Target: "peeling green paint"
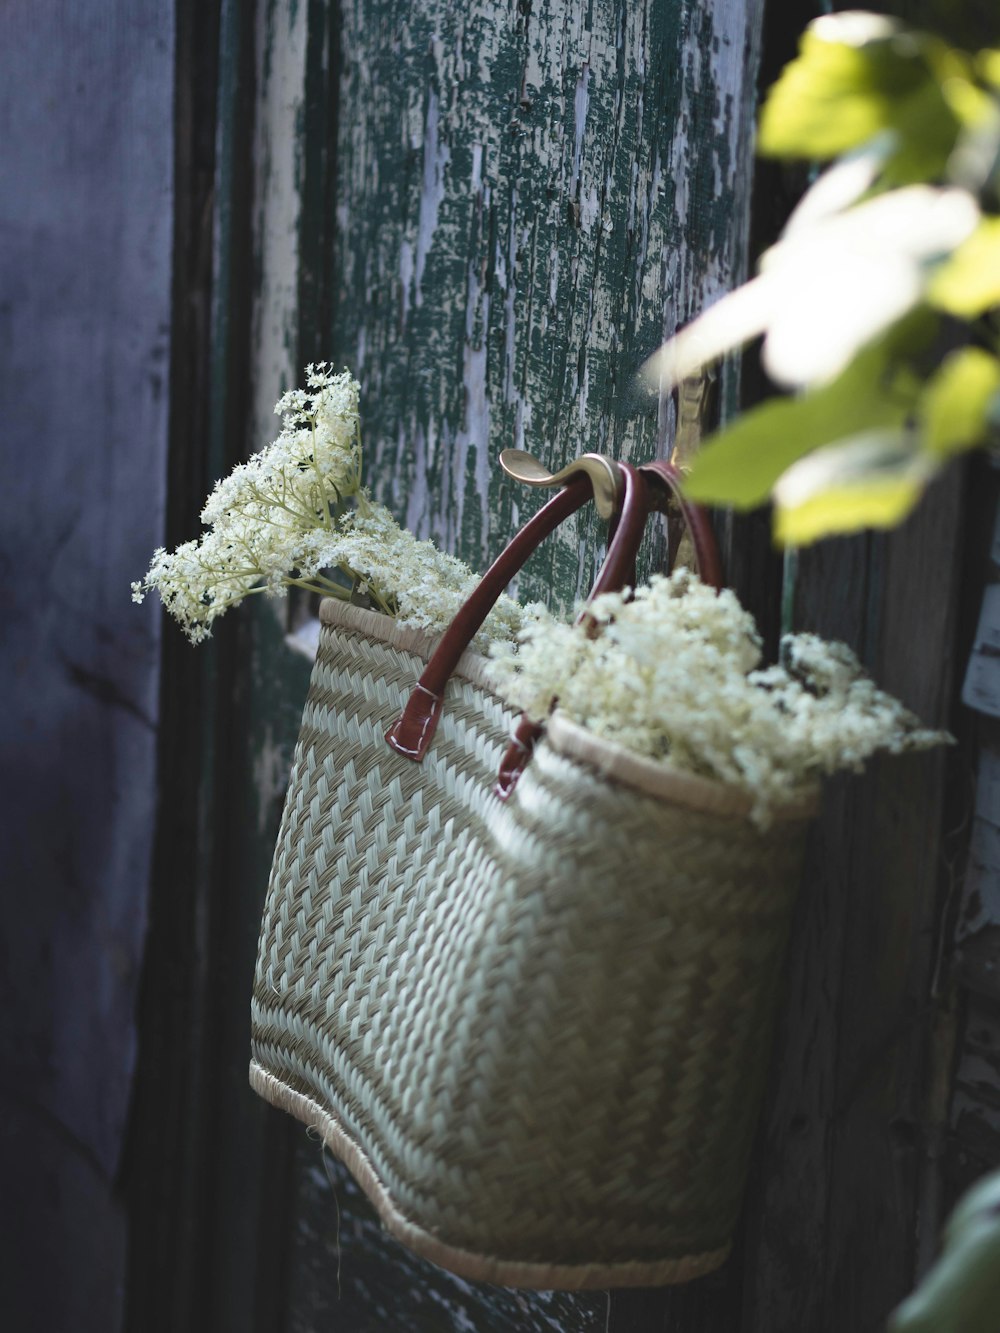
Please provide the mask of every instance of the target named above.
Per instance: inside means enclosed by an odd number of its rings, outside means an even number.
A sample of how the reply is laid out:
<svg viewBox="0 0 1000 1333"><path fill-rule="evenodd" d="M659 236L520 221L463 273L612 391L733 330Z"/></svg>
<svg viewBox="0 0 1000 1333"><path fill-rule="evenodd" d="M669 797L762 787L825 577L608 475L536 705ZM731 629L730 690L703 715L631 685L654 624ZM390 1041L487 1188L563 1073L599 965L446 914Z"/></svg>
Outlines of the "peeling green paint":
<svg viewBox="0 0 1000 1333"><path fill-rule="evenodd" d="M553 466L588 448L640 460L665 451L673 423L670 405L636 418L619 412L636 366L673 328L741 275L757 18L725 0L588 0L472 0L460 7L441 0L261 0L256 9L255 266L250 448L274 437L273 401L310 358L346 364L361 378L370 482L406 523L481 566L541 500L503 481L495 460L505 445L530 448ZM339 1264L341 1215L310 1153L303 1152L289 1253L289 1321L318 1329L326 1312L362 1309L381 1326L437 1327L442 1319L483 1330L517 1325L593 1331L610 1324L608 1295L524 1293L466 1284L399 1251L364 1219L364 1205L342 1190L346 1238L343 1300L324 1236L335 1236ZM248 744L255 763L242 802L255 855L266 855L266 829L275 821L282 766L293 742L306 665L284 647L283 603L265 602L246 619L251 655ZM600 533L586 517L548 544L521 582L524 595L571 598L589 583Z"/></svg>
<svg viewBox="0 0 1000 1333"><path fill-rule="evenodd" d="M741 160L749 154L750 17L737 5L594 0L586 11L556 0L526 5L479 0L459 7L436 0L346 0L342 8L342 60L332 356L359 375L374 488L410 525L481 565L511 530L515 502L523 519L538 501L512 492L495 465L504 446L526 447L554 466L588 448L642 461L665 451L671 409L630 418L620 410L636 367L667 333L740 275L746 202ZM572 596L590 578L594 542L588 517L537 558L522 587L525 594Z"/></svg>

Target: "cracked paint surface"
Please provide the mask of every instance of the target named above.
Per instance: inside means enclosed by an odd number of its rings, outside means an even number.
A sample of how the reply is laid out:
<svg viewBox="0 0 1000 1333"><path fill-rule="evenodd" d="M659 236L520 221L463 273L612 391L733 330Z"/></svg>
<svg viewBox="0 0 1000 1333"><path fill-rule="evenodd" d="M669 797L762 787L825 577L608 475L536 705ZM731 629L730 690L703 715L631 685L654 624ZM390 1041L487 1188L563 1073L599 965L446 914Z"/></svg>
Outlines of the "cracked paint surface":
<svg viewBox="0 0 1000 1333"><path fill-rule="evenodd" d="M332 271L332 304L317 354L351 369L361 381L369 484L406 524L482 567L542 499L504 480L495 460L506 445L530 449L553 467L590 448L641 461L666 451L673 416L669 406L632 417L621 410L638 364L675 328L742 273L752 94L759 18L721 0L558 3L554 0L472 0L460 7L439 0L346 0L339 6L340 46ZM414 1258L385 1235L339 1167L333 1185L315 1170L315 1147L301 1142L288 1261L289 1328L313 1330L337 1321L414 1331L450 1327L599 1333L612 1317L607 1293L520 1293L465 1282ZM328 219L308 204L310 170L327 127L310 109L308 70L322 32L323 5L266 0L259 8L255 166L257 295L253 336L252 446L274 438L274 398L301 373L302 272ZM280 602L254 608L252 834L274 815L278 771L294 740L294 699L305 660L287 654ZM570 600L590 583L602 528L583 515L538 552L519 584L520 595Z"/></svg>
<svg viewBox="0 0 1000 1333"><path fill-rule="evenodd" d="M665 452L673 417L669 406L628 415L632 374L662 339L736 281L743 272L752 106L759 18L752 6L596 0L587 5L477 1L459 7L432 0L410 4L348 0L343 4L333 356L360 376L372 487L413 527L481 566L511 532L515 499L526 518L538 497L514 493L495 465L502 447L527 448L555 467L587 448L641 461ZM595 541L591 518L582 518L539 554L521 585L525 595L570 597L584 589L592 573Z"/></svg>

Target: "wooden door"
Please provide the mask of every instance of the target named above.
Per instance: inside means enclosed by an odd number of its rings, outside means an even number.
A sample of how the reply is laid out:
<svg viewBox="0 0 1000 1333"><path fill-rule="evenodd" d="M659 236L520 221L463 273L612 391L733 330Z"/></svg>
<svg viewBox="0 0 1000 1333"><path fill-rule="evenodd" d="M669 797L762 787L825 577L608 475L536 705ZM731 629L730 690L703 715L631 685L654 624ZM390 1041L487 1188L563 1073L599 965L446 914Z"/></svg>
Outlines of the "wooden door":
<svg viewBox="0 0 1000 1333"><path fill-rule="evenodd" d="M187 356L174 382L173 536L190 535L208 478L273 436L272 403L313 358L347 365L361 380L371 486L405 523L481 566L536 503L502 480L494 462L502 446L526 447L553 466L588 448L639 461L666 453L679 424L671 401L638 411L628 395L635 366L666 335L747 271L752 123L764 14L756 0L468 0L223 1L218 9L182 0L178 10L182 196L175 337ZM247 1014L257 923L309 662L299 649L310 608L270 602L221 627L210 649L167 648L165 788L173 795L162 817L130 1185L134 1220L129 1319L135 1330L478 1330L795 1333L875 1328L913 1279L918 1234L934 1235L943 1205L933 1155L946 1050L935 1045L947 758L926 757L834 787L816 835L792 949L785 1012L739 1251L722 1273L675 1292L523 1293L463 1282L413 1257L382 1233L356 1188L297 1124L258 1104L246 1088ZM783 568L758 521L719 521L733 581L775 639L782 597L793 622L853 641L882 679L934 722L946 715L953 687L964 490L953 479L898 537L831 543ZM520 591L568 603L587 583L600 535L584 520L532 562ZM773 70L810 14L773 13L766 60ZM766 235L789 184L772 173L757 216ZM721 411L734 407L734 367L721 377Z"/></svg>
<svg viewBox="0 0 1000 1333"><path fill-rule="evenodd" d="M120 1328L128 1235L127 1211L117 1188L125 1147L137 1041L136 1004L147 923L148 885L156 807L161 619L156 609L132 606L128 589L162 535L167 447L171 293L173 17L170 6L148 0L106 0L95 6L11 0L3 6L0 52L0 375L4 477L0 495L0 752L2 759L0 999L0 1323L26 1333Z"/></svg>
<svg viewBox="0 0 1000 1333"><path fill-rule="evenodd" d="M272 174L258 179L264 288L255 324L255 400L262 433L276 392L296 376L305 351L350 367L363 383L362 407L372 489L409 525L482 568L539 501L505 482L495 460L505 445L530 449L554 467L587 448L641 461L663 452L675 426L669 405L637 414L626 411L634 368L673 328L740 277L745 261L753 84L759 41L759 9L722 3L533 3L350 0L338 12L278 6L268 15L258 47L258 163ZM299 1136L291 1218L288 1289L290 1327L313 1330L339 1319L345 1328L604 1330L610 1317L607 1294L528 1294L471 1286L415 1260L381 1233L343 1171L323 1167L313 1146ZM522 579L522 595L571 602L589 582L597 536L586 520L544 550ZM336 113L335 151L330 155L330 104ZM311 288L302 291L303 264L312 264ZM297 289L277 279L297 273ZM304 167L296 179L294 144Z"/></svg>

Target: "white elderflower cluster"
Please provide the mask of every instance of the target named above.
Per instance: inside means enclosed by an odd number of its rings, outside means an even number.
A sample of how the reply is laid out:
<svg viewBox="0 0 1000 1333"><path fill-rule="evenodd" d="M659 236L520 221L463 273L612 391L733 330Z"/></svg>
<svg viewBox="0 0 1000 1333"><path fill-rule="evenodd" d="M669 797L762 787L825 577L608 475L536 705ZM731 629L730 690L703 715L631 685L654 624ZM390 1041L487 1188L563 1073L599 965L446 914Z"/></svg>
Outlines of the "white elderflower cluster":
<svg viewBox="0 0 1000 1333"><path fill-rule="evenodd" d="M396 618L403 625L438 633L448 626L478 584L480 578L463 561L439 550L431 541L420 540L398 524L388 509L369 501L355 512L344 514L331 533L317 532L315 552L310 555L322 568L338 568L351 578L356 596L366 597L380 610ZM474 642L484 650L494 641L513 638L524 622L524 609L510 597L502 595Z"/></svg>
<svg viewBox="0 0 1000 1333"><path fill-rule="evenodd" d="M363 486L357 383L347 371L336 375L325 362L306 368L307 389L285 392L274 410L284 418L278 438L218 483L200 515L208 530L199 539L184 543L173 552L157 549L145 578L132 584L133 599L139 603L154 588L193 643L208 638L214 619L252 593L284 594L291 585L342 599L353 599L398 617L403 624L433 631L444 630L478 580L466 565L400 528L388 510L373 504ZM521 627L521 609L510 598L502 598L477 639L483 648L495 637L510 637Z"/></svg>
<svg viewBox="0 0 1000 1333"><path fill-rule="evenodd" d="M717 594L684 569L668 577L656 576L630 600L628 593L602 595L588 608L596 625L566 626L543 613L522 628L519 645L495 644L491 669L497 687L519 708L541 721L556 704L570 719L636 753L745 790L754 798L753 818L764 826L779 806L799 795L825 773L858 768L877 751L899 752L938 744L951 739L944 733L923 729L918 719L865 676L854 654L843 644L826 642L813 635L786 636L782 646L782 665L760 670L761 644L754 622L730 590Z"/></svg>

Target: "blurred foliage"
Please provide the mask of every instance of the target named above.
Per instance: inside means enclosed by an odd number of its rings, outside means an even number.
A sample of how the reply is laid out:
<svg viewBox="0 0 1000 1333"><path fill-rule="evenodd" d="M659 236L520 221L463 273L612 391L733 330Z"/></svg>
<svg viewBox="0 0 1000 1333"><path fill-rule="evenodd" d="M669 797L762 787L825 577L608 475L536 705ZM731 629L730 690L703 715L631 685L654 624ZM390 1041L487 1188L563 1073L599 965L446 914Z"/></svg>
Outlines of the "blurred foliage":
<svg viewBox="0 0 1000 1333"><path fill-rule="evenodd" d="M963 122L946 89L970 84L967 62L943 42L926 34L900 32L890 20L877 20L874 16L850 14L838 17L833 27L824 19L804 33L798 58L790 63L770 92L759 122L759 152L769 156L828 160L867 143L882 130L893 132L893 148L883 167L885 184L903 184L936 179L944 173Z"/></svg>
<svg viewBox="0 0 1000 1333"><path fill-rule="evenodd" d="M890 1333L995 1333L1000 1323L1000 1172L994 1172L981 1180L961 1198L946 1227L942 1254L919 1287L897 1310L890 1321Z"/></svg>
<svg viewBox="0 0 1000 1333"><path fill-rule="evenodd" d="M936 36L873 13L847 12L823 16L807 28L798 53L768 94L760 117L759 150L764 155L831 163L800 202L777 243L763 256L758 276L707 310L652 357L642 374L659 392L670 389L725 352L763 334L763 365L775 383L795 396L772 399L742 415L703 445L686 484L693 499L747 509L773 498L777 540L797 544L866 527L890 527L904 520L945 462L967 449L998 443L1000 410L1000 49L967 54Z"/></svg>

